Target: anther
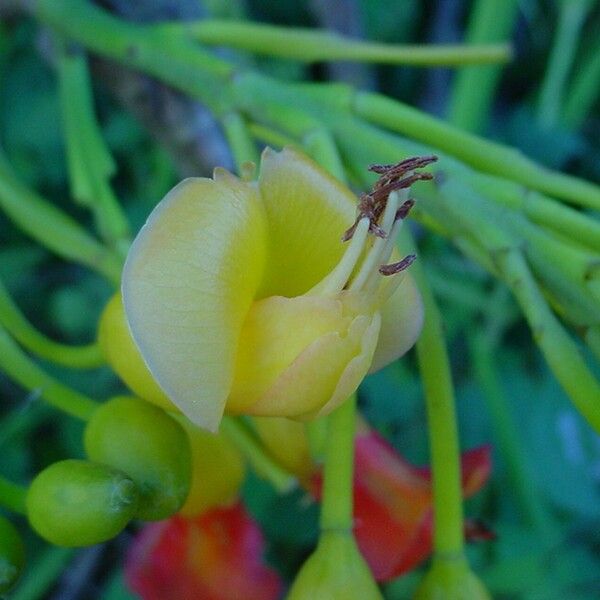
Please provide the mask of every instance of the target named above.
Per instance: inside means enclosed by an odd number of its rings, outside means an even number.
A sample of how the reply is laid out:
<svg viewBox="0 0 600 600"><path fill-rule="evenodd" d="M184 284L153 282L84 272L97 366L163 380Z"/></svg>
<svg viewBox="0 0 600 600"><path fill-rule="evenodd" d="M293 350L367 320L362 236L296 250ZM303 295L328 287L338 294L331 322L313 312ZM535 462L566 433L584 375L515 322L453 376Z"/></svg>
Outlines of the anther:
<svg viewBox="0 0 600 600"><path fill-rule="evenodd" d="M416 259L416 255L410 254L412 255L408 255L401 260L395 263L380 266L378 270L381 275L388 276L394 275L407 269Z"/></svg>
<svg viewBox="0 0 600 600"><path fill-rule="evenodd" d="M408 215L410 211L413 207L415 203L415 199L408 199L403 203L397 211L395 217L395 221L400 220L404 220Z"/></svg>

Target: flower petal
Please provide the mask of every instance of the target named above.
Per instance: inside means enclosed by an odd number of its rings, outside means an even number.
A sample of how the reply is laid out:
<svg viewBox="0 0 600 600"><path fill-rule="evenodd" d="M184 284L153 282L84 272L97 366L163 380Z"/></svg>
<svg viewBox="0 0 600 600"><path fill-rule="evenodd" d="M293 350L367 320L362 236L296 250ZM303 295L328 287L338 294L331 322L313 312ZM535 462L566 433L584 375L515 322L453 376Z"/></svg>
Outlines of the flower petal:
<svg viewBox="0 0 600 600"><path fill-rule="evenodd" d="M346 314L345 303L337 299L307 296L288 298L275 296L256 302L251 308L241 336L233 388L227 403L227 412L265 416L312 417L331 401L338 404L356 389L368 369L379 331L379 315L362 315Z"/></svg>
<svg viewBox="0 0 600 600"><path fill-rule="evenodd" d="M154 210L133 243L124 269L122 288L125 311L133 337L151 373L168 396L190 420L207 429L216 431L232 381L237 343L242 324L260 282L264 266L266 241L264 214L255 187L218 170L214 179L187 179L174 188Z"/></svg>
<svg viewBox="0 0 600 600"><path fill-rule="evenodd" d="M345 247L341 240L343 233L355 221L356 199L354 195L318 165L304 155L289 147L278 153L266 148L262 157L259 184L269 227L269 251L268 268L258 297L277 295L291 297L303 294L329 273L342 257Z"/></svg>
<svg viewBox="0 0 600 600"><path fill-rule="evenodd" d="M378 343L369 372L375 372L397 359L405 353L414 345L420 334L423 322L423 307L421 297L414 280L409 273L395 275L402 276L403 280L381 309L382 319L381 331Z"/></svg>
<svg viewBox="0 0 600 600"><path fill-rule="evenodd" d="M146 526L136 538L127 558L125 569L126 580L130 588L144 600L181 600L188 599L217 600L275 600L281 595L282 583L278 575L260 560L265 547L262 534L240 503L229 508L216 509L194 519L175 517L163 522Z"/></svg>

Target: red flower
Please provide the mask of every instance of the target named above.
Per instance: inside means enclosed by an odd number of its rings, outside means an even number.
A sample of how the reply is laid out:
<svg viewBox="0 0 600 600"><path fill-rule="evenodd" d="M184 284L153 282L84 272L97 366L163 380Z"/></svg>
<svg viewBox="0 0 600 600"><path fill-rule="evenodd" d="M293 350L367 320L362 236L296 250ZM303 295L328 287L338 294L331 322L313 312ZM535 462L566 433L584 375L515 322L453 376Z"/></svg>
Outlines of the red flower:
<svg viewBox="0 0 600 600"><path fill-rule="evenodd" d="M214 509L192 519L177 516L162 522L147 525L136 538L127 557L125 568L126 579L130 588L145 600L240 600L274 600L281 595L282 582L274 570L261 561L264 548L264 539L257 525L249 516L240 502L230 507Z"/></svg>
<svg viewBox="0 0 600 600"><path fill-rule="evenodd" d="M373 431L360 431L355 440L354 515L354 529L359 547L377 581L387 581L413 568L428 556L432 550L433 517L431 476L429 469L415 467L402 458L383 438ZM482 447L462 454L462 484L465 497L472 495L481 488L490 474L491 466L489 447ZM315 496L320 496L320 475L313 480ZM477 527L476 535L480 538L484 531Z"/></svg>

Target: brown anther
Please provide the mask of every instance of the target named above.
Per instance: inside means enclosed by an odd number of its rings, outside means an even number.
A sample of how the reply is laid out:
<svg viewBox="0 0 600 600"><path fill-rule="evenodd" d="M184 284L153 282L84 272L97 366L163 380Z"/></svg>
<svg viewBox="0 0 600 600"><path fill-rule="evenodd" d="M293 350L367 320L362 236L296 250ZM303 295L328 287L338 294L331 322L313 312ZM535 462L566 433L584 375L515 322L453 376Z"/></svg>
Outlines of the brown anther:
<svg viewBox="0 0 600 600"><path fill-rule="evenodd" d="M408 199L403 203L397 211L395 217L395 221L405 219L408 215L415 203L415 199Z"/></svg>
<svg viewBox="0 0 600 600"><path fill-rule="evenodd" d="M415 182L421 180L430 180L433 176L429 173L414 173L413 170L424 167L436 161L438 157L432 156L410 158L395 164L386 165L380 164L370 165L369 170L380 175L370 193L364 193L360 196L358 206L358 214L354 224L344 234L341 240L346 241L352 238L359 221L363 218L369 218L369 232L378 237L384 238L388 235L378 224L386 206L390 193L397 190L409 188ZM405 218L415 202L407 200L396 213L396 220Z"/></svg>
<svg viewBox="0 0 600 600"><path fill-rule="evenodd" d="M408 255L401 260L395 263L380 266L379 273L385 276L389 276L394 275L398 273L407 269L416 259L416 255L410 254L412 255Z"/></svg>

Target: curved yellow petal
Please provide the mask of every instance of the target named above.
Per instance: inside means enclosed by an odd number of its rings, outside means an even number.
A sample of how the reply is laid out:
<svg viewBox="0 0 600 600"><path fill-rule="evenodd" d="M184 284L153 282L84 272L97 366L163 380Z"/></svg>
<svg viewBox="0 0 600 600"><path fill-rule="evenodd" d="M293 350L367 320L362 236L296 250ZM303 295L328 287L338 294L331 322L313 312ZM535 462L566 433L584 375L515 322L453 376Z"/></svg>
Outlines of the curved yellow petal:
<svg viewBox="0 0 600 600"><path fill-rule="evenodd" d="M227 412L265 416L284 416L298 418L310 418L318 413L327 412L343 401L339 394L351 394L366 374L376 345L380 319L378 314L359 314L348 312L346 304L341 299L306 296L294 298L271 297L255 303L250 311L241 336L233 389L227 404Z"/></svg>
<svg viewBox="0 0 600 600"><path fill-rule="evenodd" d="M108 363L117 374L136 395L145 400L153 403L166 410L175 411L176 407L172 404L153 378L145 364L132 338L125 316L121 294L117 291L107 304L100 318L98 332L98 340Z"/></svg>
<svg viewBox="0 0 600 600"><path fill-rule="evenodd" d="M319 340L346 330L352 318L343 316L343 304L334 298L307 297L285 298L278 295L254 302L243 325L237 356L234 382L227 403L227 411L231 413L243 413L251 410L252 406L271 388L278 378L315 340ZM303 389L310 385L310 381L298 382Z"/></svg>
<svg viewBox="0 0 600 600"><path fill-rule="evenodd" d="M377 312L373 317L367 328L362 335L360 341L360 351L346 366L339 379L333 394L328 402L314 415L304 415L311 418L323 416L328 414L338 407L356 391L362 381L369 371L373 358L381 328L381 316Z"/></svg>
<svg viewBox="0 0 600 600"><path fill-rule="evenodd" d="M204 428L217 430L231 385L238 339L243 322L262 277L266 246L264 213L255 188L222 171L217 171L214 179L187 179L174 188L157 206L133 243L124 268L122 288L125 311L133 337L152 375L175 405L193 422Z"/></svg>
<svg viewBox="0 0 600 600"><path fill-rule="evenodd" d="M262 157L259 179L259 186L266 213L269 230L269 250L268 267L258 297L277 295L292 297L305 293L324 277L339 261L345 249L341 239L345 230L351 226L355 219L356 199L352 193L308 157L289 147L278 153L266 148Z"/></svg>
<svg viewBox="0 0 600 600"><path fill-rule="evenodd" d="M420 334L423 323L423 308L421 296L415 283L409 272L395 276L403 276L402 281L391 296L385 303L380 310L382 317L381 329L377 346L369 372L375 372L403 355L414 345Z"/></svg>

